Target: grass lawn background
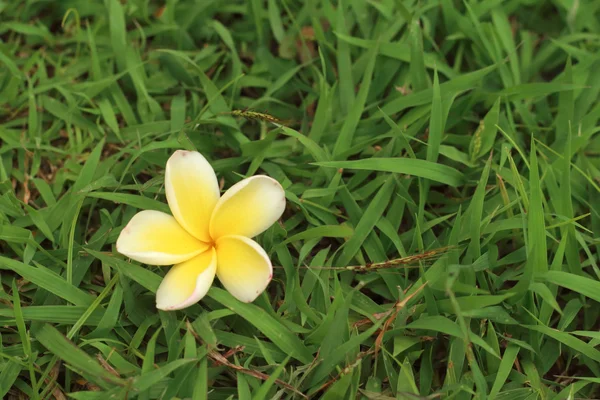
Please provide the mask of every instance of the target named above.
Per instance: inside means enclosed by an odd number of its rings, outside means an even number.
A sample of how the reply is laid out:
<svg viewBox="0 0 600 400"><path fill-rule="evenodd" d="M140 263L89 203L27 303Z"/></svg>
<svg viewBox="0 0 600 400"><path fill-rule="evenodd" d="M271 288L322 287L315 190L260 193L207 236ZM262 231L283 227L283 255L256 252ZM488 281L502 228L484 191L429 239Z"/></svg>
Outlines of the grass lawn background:
<svg viewBox="0 0 600 400"><path fill-rule="evenodd" d="M346 0L159 1L20 1L0 1L0 394L3 398L148 399L285 399L309 397L327 399L552 399L599 398L600 366L598 237L600 209L598 121L600 117L600 2L588 0L378 1ZM166 269L130 262L114 250L117 235L133 215L141 209L166 210L163 167L175 149L198 150L209 159L225 189L246 176L262 173L277 179L286 190L287 209L281 220L258 238L276 268L273 282L253 304L242 304L217 284L199 304L179 312L157 312L153 295ZM283 126L258 118L231 115L232 110L249 110L287 121Z"/></svg>

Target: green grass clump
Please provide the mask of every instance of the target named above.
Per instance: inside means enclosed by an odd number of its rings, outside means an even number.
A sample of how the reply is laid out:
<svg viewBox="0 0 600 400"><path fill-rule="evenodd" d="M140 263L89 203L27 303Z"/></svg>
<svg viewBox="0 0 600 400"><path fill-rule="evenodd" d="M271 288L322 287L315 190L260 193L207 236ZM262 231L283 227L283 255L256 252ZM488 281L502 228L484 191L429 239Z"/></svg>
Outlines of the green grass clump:
<svg viewBox="0 0 600 400"><path fill-rule="evenodd" d="M599 397L600 205L600 128L600 7L598 1L487 0L391 1L270 0L266 1L23 0L0 2L0 394L3 398L60 399L270 399L274 398L371 399L566 399ZM280 181L289 203L283 219L258 238L277 267L270 288L252 304L242 304L216 285L200 303L179 312L157 312L153 294L166 268L146 266L125 259L115 251L116 237L131 217L141 209L165 210L164 166L175 149L199 150L209 159L226 188L244 177L263 172Z"/></svg>

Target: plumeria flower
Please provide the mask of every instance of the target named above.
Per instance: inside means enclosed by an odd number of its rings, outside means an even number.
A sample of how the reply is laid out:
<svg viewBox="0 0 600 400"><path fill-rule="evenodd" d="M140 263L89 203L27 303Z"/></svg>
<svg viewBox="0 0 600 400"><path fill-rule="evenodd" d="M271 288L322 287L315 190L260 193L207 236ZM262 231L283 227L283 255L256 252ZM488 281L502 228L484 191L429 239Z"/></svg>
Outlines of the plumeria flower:
<svg viewBox="0 0 600 400"><path fill-rule="evenodd" d="M135 215L120 234L116 246L118 252L138 262L154 265L174 265L165 276L156 293L156 307L162 310L173 310L182 309L197 303L207 293L216 275L224 287L237 299L244 302L252 302L265 290L272 277L272 265L264 249L251 239L267 229L280 218L285 208L285 192L276 180L262 175L250 177L235 184L220 197L219 185L214 170L200 153L180 150L174 153L167 162L165 176L165 185L167 201L173 215L151 210L142 211Z"/></svg>

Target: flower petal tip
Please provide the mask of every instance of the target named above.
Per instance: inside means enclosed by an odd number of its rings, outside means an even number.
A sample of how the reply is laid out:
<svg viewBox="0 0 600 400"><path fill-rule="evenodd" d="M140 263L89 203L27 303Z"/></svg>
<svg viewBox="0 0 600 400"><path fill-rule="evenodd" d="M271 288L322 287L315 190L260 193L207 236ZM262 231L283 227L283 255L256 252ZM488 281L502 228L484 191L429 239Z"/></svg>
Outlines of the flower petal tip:
<svg viewBox="0 0 600 400"><path fill-rule="evenodd" d="M183 230L172 216L158 211L150 210L145 210L134 215L119 235L116 244L116 250L127 257L142 263L153 265L169 265L185 261L199 254L208 248L207 244L196 239Z"/></svg>
<svg viewBox="0 0 600 400"><path fill-rule="evenodd" d="M156 304L156 308L159 310L164 311L170 311L177 310L173 307L175 306L170 306L167 304L165 304L157 302Z"/></svg>
<svg viewBox="0 0 600 400"><path fill-rule="evenodd" d="M180 306L180 304L176 305L173 305L168 303L162 302L158 302L157 300L156 304L156 308L159 310L164 311L175 311L186 308L188 306Z"/></svg>
<svg viewBox="0 0 600 400"><path fill-rule="evenodd" d="M226 236L219 239L216 246L218 267L217 270L217 275L223 286L227 290L238 300L245 303L252 303L259 295L265 291L272 278L272 266L267 254L262 247L252 240L246 237L240 236Z"/></svg>
<svg viewBox="0 0 600 400"><path fill-rule="evenodd" d="M218 240L221 236L238 235L251 238L263 232L279 219L285 210L286 204L285 191L278 181L265 175L257 175L245 179L237 183L225 192L215 207L210 223L210 232L213 239Z"/></svg>
<svg viewBox="0 0 600 400"><path fill-rule="evenodd" d="M175 265L167 274L161 283L156 294L156 306L158 310L171 311L178 310L186 308L198 302L205 296L213 282L216 272L216 253L213 248L185 262Z"/></svg>
<svg viewBox="0 0 600 400"><path fill-rule="evenodd" d="M183 157L187 156L191 152L187 150L183 150L179 149L181 150L176 150L174 154L172 155L176 156L180 156Z"/></svg>
<svg viewBox="0 0 600 400"><path fill-rule="evenodd" d="M218 181L213 169L203 155L195 151L177 150L167 161L165 173L165 189L168 204L174 217L185 230L201 241L207 242L211 240L209 233L209 223L212 212L220 196Z"/></svg>

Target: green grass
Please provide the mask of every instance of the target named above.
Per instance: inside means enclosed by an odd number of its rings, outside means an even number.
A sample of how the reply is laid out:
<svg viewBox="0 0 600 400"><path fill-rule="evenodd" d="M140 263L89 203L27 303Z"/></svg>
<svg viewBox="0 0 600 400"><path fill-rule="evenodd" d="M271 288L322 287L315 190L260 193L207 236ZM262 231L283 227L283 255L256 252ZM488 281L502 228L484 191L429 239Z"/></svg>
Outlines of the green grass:
<svg viewBox="0 0 600 400"><path fill-rule="evenodd" d="M600 115L600 3L596 1L489 0L377 1L345 0L160 1L120 0L6 1L0 1L0 391L2 398L147 399L298 399L304 397L330 399L567 399L600 397L600 268L600 143L597 137ZM115 251L116 237L131 217L141 209L167 210L164 193L164 163L176 149L199 150L209 159L226 188L246 176L264 172L284 186L289 205L281 221L258 238L277 268L268 290L252 304L241 304L217 284L199 304L179 312L157 312L153 296L166 269L132 263ZM286 126L231 116L231 111L246 109L293 121ZM397 260L438 249L434 255Z"/></svg>

